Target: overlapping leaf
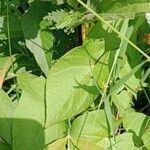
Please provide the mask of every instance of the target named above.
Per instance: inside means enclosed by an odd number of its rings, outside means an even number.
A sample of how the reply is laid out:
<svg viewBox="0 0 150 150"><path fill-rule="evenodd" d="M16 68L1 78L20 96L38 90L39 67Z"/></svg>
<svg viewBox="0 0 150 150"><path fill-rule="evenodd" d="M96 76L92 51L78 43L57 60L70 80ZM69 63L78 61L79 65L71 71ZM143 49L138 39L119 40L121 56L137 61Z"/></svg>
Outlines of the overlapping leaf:
<svg viewBox="0 0 150 150"><path fill-rule="evenodd" d="M48 73L49 69L51 65L51 60L52 54L50 50L51 47L52 49L53 43L53 37L51 33L47 32L46 31L45 24L46 23L42 22L42 17L44 17L50 8L49 6L50 4L51 3L41 2L39 0L35 0L32 4L30 9L29 10L22 18L22 25L23 31L28 49L32 52L37 62L41 69L44 73L46 76ZM41 22L41 26L40 24ZM26 23L27 22L29 23Z"/></svg>
<svg viewBox="0 0 150 150"><path fill-rule="evenodd" d="M133 135L130 133L126 133L116 136L116 143L115 140L114 142L112 138L110 139L106 138L102 139L99 143L98 141L98 145L105 148L109 150L118 150L122 149L123 150L128 150L126 149L131 150L138 150L138 147L135 146L133 140ZM111 143L111 145L109 144ZM110 141L111 139L111 142Z"/></svg>
<svg viewBox="0 0 150 150"><path fill-rule="evenodd" d="M0 135L7 143L11 145L12 137L11 133L12 131L12 121L14 110L13 104L12 104L10 99L6 93L2 90L0 88Z"/></svg>
<svg viewBox="0 0 150 150"><path fill-rule="evenodd" d="M98 110L100 111L95 111L89 112L81 116L74 120L71 131L71 136L74 137L79 138L79 140L84 138L85 139L97 142L98 141L104 138L109 136L109 132L108 134L109 128L107 122L106 115L105 117L105 112L102 110Z"/></svg>
<svg viewBox="0 0 150 150"><path fill-rule="evenodd" d="M22 93L19 104L18 105L15 112L13 124L13 148L17 150L17 148L18 150L23 143L24 145L25 146L21 149L35 149L35 148L40 150L43 146L53 141L58 138L62 138L66 132L66 127L65 122L62 122L49 127L49 128L44 129L46 116L45 99L44 95L45 91L45 81L44 77L39 77L32 75L28 73L27 73L20 75L18 78L19 89L22 89ZM34 146L33 148L33 144L34 142Z"/></svg>
<svg viewBox="0 0 150 150"><path fill-rule="evenodd" d="M103 52L104 46L104 45L103 41L95 40L97 41L92 41L88 43L90 44L85 44L85 46L76 48L72 50L60 59L52 68L49 73L49 75L47 81L46 91L47 115L47 126L66 119L78 114L86 109L92 102L99 92L97 90L96 86L94 82L94 77L92 71L96 66L95 67L95 62L100 56L102 50ZM96 76L96 71L95 74Z"/></svg>

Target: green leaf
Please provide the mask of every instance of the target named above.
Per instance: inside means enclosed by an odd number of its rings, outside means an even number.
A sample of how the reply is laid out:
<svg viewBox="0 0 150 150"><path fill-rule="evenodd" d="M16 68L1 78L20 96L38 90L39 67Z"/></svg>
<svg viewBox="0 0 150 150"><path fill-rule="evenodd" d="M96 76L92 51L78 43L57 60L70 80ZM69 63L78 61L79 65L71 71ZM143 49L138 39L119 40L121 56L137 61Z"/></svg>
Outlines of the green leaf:
<svg viewBox="0 0 150 150"><path fill-rule="evenodd" d="M144 133L144 132L146 125L147 122L149 117L141 113L133 112L131 113L126 113L126 114L122 120L124 128L129 132L136 134L136 135L141 137Z"/></svg>
<svg viewBox="0 0 150 150"><path fill-rule="evenodd" d="M45 79L42 77L37 77L32 75L29 79L29 75L23 74L19 76L18 75L19 84L21 85L19 85L22 89L22 94L18 105L15 111L15 114L13 124L13 149L18 150L22 147L22 150L33 149L40 150L43 148L44 142L44 132L43 128L45 120L45 110L44 99Z"/></svg>
<svg viewBox="0 0 150 150"><path fill-rule="evenodd" d="M116 51L112 51L112 55L111 53L110 58L109 65L110 69L111 69L115 56L117 50L119 52L118 57L117 59L115 69L114 67L113 77L118 78L119 75L121 70L125 65L127 62L126 53L128 46L128 42L127 42L124 40L122 38L119 46ZM131 35L132 34L134 26L133 28L133 26L129 26L129 19L123 19L125 20L121 21L120 25L121 25L120 33L122 33L122 35L126 36L129 40ZM118 22L117 20L116 23Z"/></svg>
<svg viewBox="0 0 150 150"><path fill-rule="evenodd" d="M50 127L45 129L44 132L45 130L45 145L46 145L56 140L64 137L67 132L67 126L65 121L64 121L62 122L61 122L52 126L50 126Z"/></svg>
<svg viewBox="0 0 150 150"><path fill-rule="evenodd" d="M80 139L79 143L78 144L77 146L76 144L77 148L76 149L73 144L72 147L76 150L80 149L81 150L88 150L86 149L95 150L107 150L103 148L97 145L97 144L86 139ZM73 143L76 143L76 139L73 138L71 139Z"/></svg>
<svg viewBox="0 0 150 150"><path fill-rule="evenodd" d="M54 39L53 35L51 35L53 34L49 32L51 31L47 31L47 26L48 28L49 24L47 21L43 20L40 22L40 35L42 47L45 53L46 58L49 68L50 68L52 64L51 65L52 57L52 50Z"/></svg>
<svg viewBox="0 0 150 150"><path fill-rule="evenodd" d="M108 129L109 131L108 126L106 116L104 111L102 110L98 110L100 111L95 111L89 112L86 114L84 114L75 119L73 122L71 130L71 136L74 137L79 138L79 142L81 137L82 140L82 138L96 142L97 142L103 138L109 136Z"/></svg>
<svg viewBox="0 0 150 150"><path fill-rule="evenodd" d="M23 15L22 20L22 26L25 39L27 47L33 54L38 64L45 75L47 75L51 64L51 59L52 55L50 49L52 48L53 44L53 37L51 33L46 32L45 23L46 22L42 22L42 19L46 14L49 10L50 6L49 8L50 3L42 2L38 1L40 0L35 0L31 5L30 9L29 10L26 14Z"/></svg>
<svg viewBox="0 0 150 150"><path fill-rule="evenodd" d="M51 29L55 29L59 30L60 29L64 29L64 31L70 33L70 32L74 32L74 28L78 26L80 23L81 25L82 19L81 21L82 15L82 13L78 11L65 11L64 9L62 10L57 10L47 14L49 15L43 18L47 20L51 23L52 21L54 24Z"/></svg>
<svg viewBox="0 0 150 150"><path fill-rule="evenodd" d="M22 38L23 36L22 28L21 23L21 21L19 15L15 12L13 13L9 13L9 19L8 17L9 21L9 24L10 38ZM7 24L7 18L5 17L0 17L0 39L3 40L7 39L8 38L7 29L8 29Z"/></svg>
<svg viewBox="0 0 150 150"><path fill-rule="evenodd" d="M137 65L134 67L132 69L129 63L130 62L126 60L126 63L119 73L120 82L121 80L124 81L121 79L125 79L125 75L126 77L128 76L129 78L124 82L125 85L123 86L127 86L126 87L130 93L134 93L137 92L138 88L139 90L140 84L140 76L137 76L136 78L136 72L137 74L139 70L140 72L141 68L140 65ZM130 77L128 75L130 74L131 75L131 71L132 73L137 66L139 66L139 69L131 76Z"/></svg>
<svg viewBox="0 0 150 150"><path fill-rule="evenodd" d="M101 3L101 7L102 11L111 13L126 14L132 14L141 13L145 13L150 11L150 3L149 3L150 1L148 0L132 0L120 1L116 0L112 1L106 0Z"/></svg>
<svg viewBox="0 0 150 150"><path fill-rule="evenodd" d="M116 137L116 142L112 139L114 138L108 139L110 138L106 138L102 139L99 143L98 141L98 145L108 150L128 150L126 149L131 150L138 150L137 146L136 148L133 141L133 135L130 133L123 133L125 134L121 134L117 136ZM111 144L110 146L110 142L111 140ZM112 148L111 146L112 144Z"/></svg>
<svg viewBox="0 0 150 150"><path fill-rule="evenodd" d="M71 143L73 142L74 144L75 140L76 139L71 139L71 142L69 138L69 147L70 145L71 149L78 150L78 149L83 150L88 150L86 149L95 150L105 150L105 149L100 147L94 143L90 141L83 139L79 141L79 143L78 147L73 147L75 146ZM67 139L65 138L63 139L57 140L57 141L49 145L44 149L46 150L52 150L50 149L55 150L66 150Z"/></svg>
<svg viewBox="0 0 150 150"><path fill-rule="evenodd" d="M88 39L98 39L102 38L104 39L106 44L105 43L105 47L106 51L114 50L114 49L118 48L119 42L120 44L120 39L117 37L115 33L107 29L109 28L100 22L98 22L98 24L97 22L95 26L94 24L94 26L89 32L87 36Z"/></svg>
<svg viewBox="0 0 150 150"><path fill-rule="evenodd" d="M66 141L67 143L66 138L62 138L64 139L60 139L53 143L48 145L44 150L53 150L51 149L56 150L66 150Z"/></svg>
<svg viewBox="0 0 150 150"><path fill-rule="evenodd" d="M147 149L147 150L150 149L150 137L149 139L150 135L150 129L146 129L143 136L142 137L142 138L144 145Z"/></svg>
<svg viewBox="0 0 150 150"><path fill-rule="evenodd" d="M94 82L93 76L91 68L92 68L96 67L94 62L99 58L99 55L104 48L104 41L101 42L98 40L94 41L90 41L91 45L91 49L86 45L82 47L78 47L72 50L65 55L54 65L50 71L48 76L46 89L47 109L47 126L48 126L55 123L69 118L78 114L83 111L91 104L94 99L98 94L99 93Z"/></svg>
<svg viewBox="0 0 150 150"><path fill-rule="evenodd" d="M11 144L12 136L11 137L12 127L12 121L14 110L13 106L10 99L6 93L2 90L0 88L0 135L6 142L7 140L7 143Z"/></svg>
<svg viewBox="0 0 150 150"><path fill-rule="evenodd" d="M67 0L67 1L69 4L70 5L75 8L79 7L78 6L78 2L73 0Z"/></svg>
<svg viewBox="0 0 150 150"><path fill-rule="evenodd" d="M6 40L7 38L6 34L4 30L5 30L4 27L5 29L4 24L4 17L1 17L0 15L0 40Z"/></svg>
<svg viewBox="0 0 150 150"><path fill-rule="evenodd" d="M111 99L114 103L118 110L118 112L120 116L120 117L125 113L126 109L127 109L132 106L131 105L130 103L132 102L132 98L126 90L124 90L122 91L118 94L114 93L112 94Z"/></svg>
<svg viewBox="0 0 150 150"><path fill-rule="evenodd" d="M112 94L117 91L120 87L124 85L129 79L130 78L146 63L145 61L141 63L134 68L128 73L124 76L122 76L124 77L120 79L110 90L110 94Z"/></svg>
<svg viewBox="0 0 150 150"><path fill-rule="evenodd" d="M17 79L18 81L18 88L22 90L22 94L18 105L16 109L13 123L13 148L17 150L24 142L24 147L21 149L35 149L35 148L40 150L43 146L59 138L61 138L65 135L66 131L66 123L64 122L59 123L49 127L50 128L44 128L46 116L45 101L44 92L45 94L45 79L42 77L38 77L28 73L23 73L25 74L20 74Z"/></svg>
<svg viewBox="0 0 150 150"><path fill-rule="evenodd" d="M3 143L0 143L0 149L3 150L10 150L10 147L7 145Z"/></svg>

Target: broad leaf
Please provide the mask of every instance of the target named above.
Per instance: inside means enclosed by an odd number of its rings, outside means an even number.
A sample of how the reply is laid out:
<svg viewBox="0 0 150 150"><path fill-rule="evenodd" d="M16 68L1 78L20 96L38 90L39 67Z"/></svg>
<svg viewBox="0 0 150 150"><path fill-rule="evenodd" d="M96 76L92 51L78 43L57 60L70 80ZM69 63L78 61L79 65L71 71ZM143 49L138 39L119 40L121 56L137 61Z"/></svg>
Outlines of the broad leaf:
<svg viewBox="0 0 150 150"><path fill-rule="evenodd" d="M88 35L87 36L88 39L97 39L104 38L106 44L105 47L106 51L114 50L114 49L118 48L120 41L120 40L116 35L116 34L108 29L108 27L100 22L98 22L98 24L97 22L95 26L94 24L94 27L90 30Z"/></svg>
<svg viewBox="0 0 150 150"><path fill-rule="evenodd" d="M44 130L45 134L45 145L46 145L58 139L62 138L66 135L67 131L67 126L65 121L61 122L57 124L53 125L48 128L47 128Z"/></svg>
<svg viewBox="0 0 150 150"><path fill-rule="evenodd" d="M95 66L95 62L99 57L104 48L104 41L101 42L98 40L94 41L90 41L90 46L89 48L87 43L84 47L78 47L74 49L69 52L64 56L54 65L50 71L48 76L46 90L47 112L47 126L48 126L55 123L69 118L76 115L83 111L91 104L94 99L98 94L99 93L94 82L94 78L93 75L92 70Z"/></svg>
<svg viewBox="0 0 150 150"><path fill-rule="evenodd" d="M111 138L112 139L106 138L102 139L99 143L98 141L98 145L102 147L107 149L108 150L128 150L126 149L131 150L139 150L137 149L139 148L135 147L133 139L133 134L129 133L123 133L125 134L121 134L117 136L116 137L116 142Z"/></svg>
<svg viewBox="0 0 150 150"><path fill-rule="evenodd" d="M22 18L22 23L23 31L27 47L33 54L37 62L41 69L45 74L46 75L48 74L49 68L51 64L48 62L51 62L52 52L51 54L50 48L52 48L53 44L53 37L51 33L47 32L46 31L45 25L46 25L44 21L42 23L42 17L44 17L50 8L50 3L42 2L38 1L40 0L35 0L32 4L30 9L29 10Z"/></svg>
<svg viewBox="0 0 150 150"><path fill-rule="evenodd" d="M86 139L97 142L98 141L105 137L108 137L109 135L108 131L109 129L107 122L106 116L104 111L102 110L98 110L100 111L95 111L89 112L83 115L82 115L75 119L72 125L71 132L71 136L74 137L79 138L79 140L83 138Z"/></svg>
<svg viewBox="0 0 150 150"><path fill-rule="evenodd" d="M75 146L71 143L75 143L75 139L69 139L69 147L70 145L71 149L76 150L80 149L81 150L88 150L86 149L94 150L105 150L105 149L100 147L94 143L90 141L84 139L80 140L77 146L75 144ZM67 144L68 144L68 140L64 138L64 139L57 140L57 141L49 145L44 149L47 150L52 150L50 149L55 150L66 150L66 147L68 147Z"/></svg>
<svg viewBox="0 0 150 150"><path fill-rule="evenodd" d="M141 137L144 133L144 132L146 125L147 122L149 117L141 113L133 112L131 113L126 113L126 114L122 121L123 121L123 125L125 129L129 132L136 134L136 135Z"/></svg>
<svg viewBox="0 0 150 150"><path fill-rule="evenodd" d="M149 139L150 135L150 129L146 129L144 135L143 134L142 138L144 145L147 149L147 150L150 149L150 137Z"/></svg>
<svg viewBox="0 0 150 150"><path fill-rule="evenodd" d="M44 96L45 84L45 80L43 77L39 77L26 73L18 76L18 88L22 90L22 94L18 105L16 109L15 116L13 123L13 148L17 150L24 142L24 149L35 149L35 148L40 150L43 146L59 138L65 137L64 136L66 132L66 123L64 122L59 123L49 127L50 128L44 128L46 116L45 111L45 100ZM34 145L34 147L31 146Z"/></svg>
<svg viewBox="0 0 150 150"><path fill-rule="evenodd" d="M0 88L0 135L7 143L11 144L12 138L11 131L12 133L12 121L14 110L13 106L10 99L6 93L2 90Z"/></svg>
<svg viewBox="0 0 150 150"><path fill-rule="evenodd" d="M44 93L45 79L42 77L31 76L29 79L29 75L23 74L18 77L18 78L20 86L22 89L22 94L18 105L16 109L13 124L13 149L18 150L22 147L22 150L33 149L41 150L44 144L44 132L43 127L45 119L45 114L44 97Z"/></svg>
<svg viewBox="0 0 150 150"><path fill-rule="evenodd" d="M60 139L53 143L48 145L44 150L53 150L51 149L56 150L66 150L66 144L67 142L65 138L64 139Z"/></svg>
<svg viewBox="0 0 150 150"><path fill-rule="evenodd" d="M95 143L86 139L80 139L78 143L79 144L74 146L72 143L72 149L79 150L77 149L84 150L88 150L86 149L95 150L107 150L99 146ZM73 143L76 143L76 139L73 138L71 139Z"/></svg>
<svg viewBox="0 0 150 150"><path fill-rule="evenodd" d="M114 103L118 110L119 116L121 117L124 113L126 110L127 109L132 106L131 105L130 103L132 102L132 98L127 91L124 90L119 93L118 94L114 93L112 94L111 99Z"/></svg>

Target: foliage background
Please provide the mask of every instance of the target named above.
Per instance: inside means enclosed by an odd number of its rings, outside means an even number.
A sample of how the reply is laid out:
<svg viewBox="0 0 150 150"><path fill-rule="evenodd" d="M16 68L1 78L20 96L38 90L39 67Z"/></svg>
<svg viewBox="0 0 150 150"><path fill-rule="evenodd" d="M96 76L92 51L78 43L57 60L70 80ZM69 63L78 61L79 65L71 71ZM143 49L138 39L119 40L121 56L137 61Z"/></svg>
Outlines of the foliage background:
<svg viewBox="0 0 150 150"><path fill-rule="evenodd" d="M0 3L0 149L3 150L43 150L76 150L104 150L108 149L113 150L150 150L150 121L149 117L150 113L150 62L150 26L145 17L145 13L150 11L150 0L92 0L1 0Z"/></svg>

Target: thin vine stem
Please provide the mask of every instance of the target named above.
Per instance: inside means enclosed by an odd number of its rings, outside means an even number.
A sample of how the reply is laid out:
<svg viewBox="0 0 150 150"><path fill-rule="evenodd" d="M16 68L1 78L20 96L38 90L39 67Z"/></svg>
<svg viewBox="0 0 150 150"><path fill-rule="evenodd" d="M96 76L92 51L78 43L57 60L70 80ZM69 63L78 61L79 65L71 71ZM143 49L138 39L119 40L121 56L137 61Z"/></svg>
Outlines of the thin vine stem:
<svg viewBox="0 0 150 150"><path fill-rule="evenodd" d="M124 39L126 41L134 48L146 58L147 58L148 61L150 61L150 56L149 56L144 52L137 46L127 38L123 35L110 24L97 13L84 3L80 0L77 0L80 4L88 10L101 21L104 23L115 32L120 36L120 38Z"/></svg>

